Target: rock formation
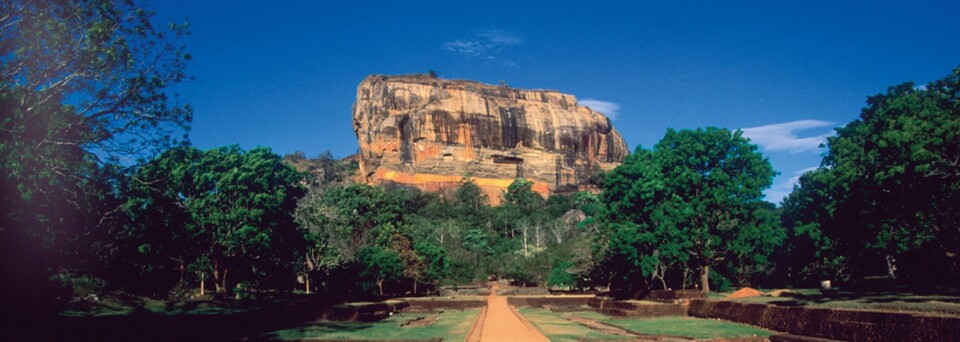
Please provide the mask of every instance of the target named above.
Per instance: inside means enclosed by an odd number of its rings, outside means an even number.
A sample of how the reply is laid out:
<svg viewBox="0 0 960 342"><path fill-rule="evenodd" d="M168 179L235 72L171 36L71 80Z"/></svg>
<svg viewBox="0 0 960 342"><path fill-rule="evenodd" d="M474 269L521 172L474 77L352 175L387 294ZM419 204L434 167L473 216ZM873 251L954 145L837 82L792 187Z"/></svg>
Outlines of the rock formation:
<svg viewBox="0 0 960 342"><path fill-rule="evenodd" d="M353 111L353 125L360 147L360 181L375 184L394 183L436 192L456 188L463 177L468 176L484 190L494 204L499 202L501 192L518 176L534 181L534 190L542 194L588 189L587 179L601 170L609 170L619 164L628 152L625 142L606 117L600 113L578 104L575 96L547 90L524 90L460 80L443 80L422 75L390 76L373 75L366 78L359 85Z"/></svg>

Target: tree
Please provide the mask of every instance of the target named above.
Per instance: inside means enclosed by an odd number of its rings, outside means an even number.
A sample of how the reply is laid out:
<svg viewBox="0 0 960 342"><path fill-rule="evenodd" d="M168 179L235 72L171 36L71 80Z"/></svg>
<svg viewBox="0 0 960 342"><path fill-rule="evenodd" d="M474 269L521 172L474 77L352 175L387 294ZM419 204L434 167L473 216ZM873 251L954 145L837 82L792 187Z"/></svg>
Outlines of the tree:
<svg viewBox="0 0 960 342"><path fill-rule="evenodd" d="M945 78L920 88L908 83L889 88L886 93L869 97L858 119L837 130L837 135L828 139L828 150L821 166L823 189L807 190L805 184L797 189L797 196L787 203L797 215L796 226L816 228L837 247L850 266L850 272L857 276L885 274L890 278L898 278L903 272L919 281L927 279L943 281L956 280L960 272L960 199L960 105L957 90L960 86L960 67ZM924 265L934 260L945 266L946 272L928 272ZM825 214L806 202L820 201L819 205L831 208Z"/></svg>
<svg viewBox="0 0 960 342"><path fill-rule="evenodd" d="M603 199L607 207L606 219L611 222L635 223L642 234L653 234L653 238L633 239L625 237L609 251L616 252L625 248L638 248L637 243L651 240L652 245L645 247L646 257L632 257L624 261L630 266L647 265L643 275L654 275L663 278L664 267L676 262L687 262L700 271L701 290L709 291L710 268L731 257L731 243L742 233L741 226L754 220L755 211L750 207L762 198L762 190L770 185L775 173L769 163L740 132L711 127L706 129L676 131L669 129L663 139L650 152L639 148L616 169L607 174ZM620 228L611 232L617 236L631 233ZM613 227L633 227L617 225Z"/></svg>
<svg viewBox="0 0 960 342"><path fill-rule="evenodd" d="M787 240L777 262L783 276L788 283L810 285L820 280L828 279L835 280L845 280L849 273L846 259L829 230L833 227L831 224L836 207L831 191L832 183L829 169L819 168L802 174L792 192L782 202L783 213L781 217L781 222L787 233Z"/></svg>
<svg viewBox="0 0 960 342"><path fill-rule="evenodd" d="M460 181L460 185L457 189L455 196L455 203L459 206L468 210L478 211L487 204L488 198L476 184L472 179L466 177Z"/></svg>
<svg viewBox="0 0 960 342"><path fill-rule="evenodd" d="M378 289L378 294L382 296L384 293L383 288L384 282L397 280L402 277L404 266L399 254L395 250L370 247L360 250L359 257L359 261L366 267L362 274L373 278Z"/></svg>
<svg viewBox="0 0 960 342"><path fill-rule="evenodd" d="M176 41L187 32L185 25L158 26L152 19L152 13L133 1L14 1L0 2L0 109L4 115L0 125L0 205L6 210L0 218L0 258L5 264L0 270L0 293L13 304L25 299L29 304L11 306L35 309L41 303L57 296L44 287L53 272L77 267L93 249L86 238L103 235L107 227L121 221L112 189L116 181L122 158L127 166L134 160L178 144L185 136L191 117L191 108L169 96L168 87L185 79L184 68L190 57ZM30 300L30 292L44 299Z"/></svg>
<svg viewBox="0 0 960 342"><path fill-rule="evenodd" d="M424 265L422 278L424 282L433 285L437 285L449 275L449 264L446 250L439 246L426 241L418 241L414 243L414 251L422 258Z"/></svg>
<svg viewBox="0 0 960 342"><path fill-rule="evenodd" d="M5 127L23 128L32 123L30 119L45 115L55 106L66 106L70 113L69 120L54 128L43 141L45 145L69 145L111 156L138 155L146 151L158 152L178 141L171 134L185 131L191 118L190 107L171 100L166 88L186 79L184 68L190 56L183 47L176 44L176 39L188 33L186 24L157 25L151 21L153 13L132 1L85 0L68 2L56 1L15 1L3 3L0 24L3 43L0 47L0 62L3 66L0 75L0 91L15 97L18 102L24 104L22 116L5 124ZM11 128L12 132L28 132Z"/></svg>
<svg viewBox="0 0 960 342"><path fill-rule="evenodd" d="M302 268L305 279L309 281L315 275L321 274L328 277L339 268L358 261L359 252L365 248L375 246L378 240L384 233L381 228L386 225L401 225L404 221L403 198L399 192L389 192L380 187L365 185L353 184L344 186L336 186L323 189L310 189L307 194L298 204L296 211L296 218L308 243Z"/></svg>
<svg viewBox="0 0 960 342"><path fill-rule="evenodd" d="M316 272L329 275L331 271L350 261L355 254L354 249L351 245L351 236L349 228L340 224L344 219L340 217L338 208L324 204L320 192L314 188L310 188L298 204L295 213L295 221L303 231L306 244L302 273L306 293L311 294L311 279Z"/></svg>
<svg viewBox="0 0 960 342"><path fill-rule="evenodd" d="M765 202L754 202L745 210L752 211L747 220L742 222L738 227L739 231L728 243L728 247L731 257L727 266L729 275L734 278L736 286L757 286L761 280L768 280L775 267L772 258L779 247L783 246L786 236L786 231L780 225L780 214L773 203Z"/></svg>
<svg viewBox="0 0 960 342"><path fill-rule="evenodd" d="M578 283L575 275L566 270L574 266L570 261L563 261L552 269L547 282L548 286L566 287L569 288L574 286Z"/></svg>
<svg viewBox="0 0 960 342"><path fill-rule="evenodd" d="M504 203L520 209L525 212L530 212L542 206L544 201L542 196L532 190L533 182L522 178L517 178L509 185L503 196Z"/></svg>
<svg viewBox="0 0 960 342"><path fill-rule="evenodd" d="M304 193L299 185L300 175L267 148L258 148L245 152L235 145L206 151L189 148L171 149L138 170L127 192L128 201L125 207L138 231L147 232L134 238L143 246L158 243L148 236L175 234L179 237L159 240L170 241L175 245L162 248L190 253L191 262L209 261L217 292L228 291L228 275L231 270L249 280L277 282L292 266L302 250L302 235L294 223L293 216L297 201ZM182 260L185 254L165 255Z"/></svg>

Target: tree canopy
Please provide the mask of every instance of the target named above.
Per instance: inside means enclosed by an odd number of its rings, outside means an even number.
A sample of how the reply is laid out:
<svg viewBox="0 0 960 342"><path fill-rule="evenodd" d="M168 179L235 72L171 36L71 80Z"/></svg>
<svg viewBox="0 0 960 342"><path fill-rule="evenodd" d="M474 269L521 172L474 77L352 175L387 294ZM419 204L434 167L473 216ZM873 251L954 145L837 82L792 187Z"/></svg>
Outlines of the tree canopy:
<svg viewBox="0 0 960 342"><path fill-rule="evenodd" d="M795 191L784 201L785 211L791 214L786 224L813 235L822 248L833 251L832 268L844 268L857 277L884 274L892 279L904 274L920 279L946 279L960 274L960 192L960 107L958 100L960 72L960 67L945 78L921 87L908 83L889 88L887 92L870 97L859 118L837 130L837 135L828 139L828 149L821 168L804 176ZM948 267L944 273L929 272L919 264L924 260L939 260Z"/></svg>
<svg viewBox="0 0 960 342"><path fill-rule="evenodd" d="M762 199L762 190L770 185L775 174L770 164L741 133L712 127L706 129L669 131L651 150L637 149L623 164L607 174L603 199L607 206L607 219L615 224L608 225L609 245L606 251L614 263L625 263L631 273L642 271L644 276L658 278L666 285L663 273L677 264L699 270L701 277L700 287L705 291L709 290L710 267L746 254L750 251L770 250L769 245L779 245L778 233L772 223L758 219L755 207ZM636 278L627 274L620 277Z"/></svg>
<svg viewBox="0 0 960 342"><path fill-rule="evenodd" d="M228 291L228 273L232 271L237 278L249 281L277 281L277 272L292 269L290 262L303 248L302 236L293 220L294 211L303 191L299 184L301 176L267 148L256 148L244 153L237 145L205 151L187 147L171 149L139 169L133 177L125 196L128 200L123 208L131 217L132 229L123 229L121 239L129 239L140 255L157 255L153 260L175 260L178 271L189 267L196 270L200 278L212 277L219 292ZM164 264L146 263L143 257L131 260L162 268Z"/></svg>
<svg viewBox="0 0 960 342"><path fill-rule="evenodd" d="M86 0L80 1L15 1L0 1L0 110L4 114L0 126L0 204L5 209L0 220L0 294L5 297L18 292L10 300L31 302L17 307L40 307L44 299L30 300L32 294L47 298L61 297L46 285L51 275L63 269L80 267L95 249L88 240L102 235L102 231L119 220L114 188L120 169L185 141L191 118L191 109L168 91L171 86L186 79L185 66L190 56L177 40L187 33L186 25L159 25L152 18L153 14L135 1Z"/></svg>

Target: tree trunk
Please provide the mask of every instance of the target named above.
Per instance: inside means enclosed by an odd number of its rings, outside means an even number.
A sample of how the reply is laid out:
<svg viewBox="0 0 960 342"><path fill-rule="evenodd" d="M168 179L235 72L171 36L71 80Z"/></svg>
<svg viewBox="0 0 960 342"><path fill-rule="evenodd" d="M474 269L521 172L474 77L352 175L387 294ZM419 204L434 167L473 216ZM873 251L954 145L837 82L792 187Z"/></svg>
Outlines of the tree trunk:
<svg viewBox="0 0 960 342"><path fill-rule="evenodd" d="M523 247L524 253L527 253L528 248L527 237L527 229L525 226L522 228L523 238Z"/></svg>
<svg viewBox="0 0 960 342"><path fill-rule="evenodd" d="M200 284L200 292L199 290L200 296L204 296L205 294L205 274L201 273Z"/></svg>
<svg viewBox="0 0 960 342"><path fill-rule="evenodd" d="M381 296L383 296L383 279L377 279L377 284L380 297Z"/></svg>
<svg viewBox="0 0 960 342"><path fill-rule="evenodd" d="M710 292L709 277L709 266L705 265L701 267L701 276L700 274L702 292Z"/></svg>
<svg viewBox="0 0 960 342"><path fill-rule="evenodd" d="M179 289L184 289L185 277L185 267L184 262L182 257L176 260L179 262L179 272L180 274L178 286Z"/></svg>
<svg viewBox="0 0 960 342"><path fill-rule="evenodd" d="M221 278L221 288L224 292L228 291L227 282L226 278L227 278L228 269L224 269L222 273L223 273L222 277Z"/></svg>
<svg viewBox="0 0 960 342"><path fill-rule="evenodd" d="M221 286L221 272L220 265L218 260L213 260L213 267L214 265L213 274L214 278L215 290L216 293L220 293L224 291L224 290Z"/></svg>
<svg viewBox="0 0 960 342"><path fill-rule="evenodd" d="M893 255L886 255L885 257L887 266L888 274L888 276L892 279L896 279L895 273L897 268L896 265L896 261Z"/></svg>
<svg viewBox="0 0 960 342"><path fill-rule="evenodd" d="M304 273L305 285L305 293L307 294L311 294L310 289L310 282L309 273L307 272Z"/></svg>
<svg viewBox="0 0 960 342"><path fill-rule="evenodd" d="M414 279L413 288L413 295L416 296L417 294L417 286L418 280L416 279Z"/></svg>

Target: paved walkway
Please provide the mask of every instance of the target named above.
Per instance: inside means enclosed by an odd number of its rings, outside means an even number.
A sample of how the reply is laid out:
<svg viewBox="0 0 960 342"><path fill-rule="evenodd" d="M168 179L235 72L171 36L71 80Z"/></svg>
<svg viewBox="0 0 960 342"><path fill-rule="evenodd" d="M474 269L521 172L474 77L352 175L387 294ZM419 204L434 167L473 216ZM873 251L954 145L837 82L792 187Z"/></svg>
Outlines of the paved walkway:
<svg viewBox="0 0 960 342"><path fill-rule="evenodd" d="M478 341L482 342L489 341L549 341L542 333L514 309L509 306L506 297L497 295L498 285L496 282L491 282L491 293L487 300L487 309L484 317L480 318L477 323L479 329L475 329L467 339L470 342Z"/></svg>

